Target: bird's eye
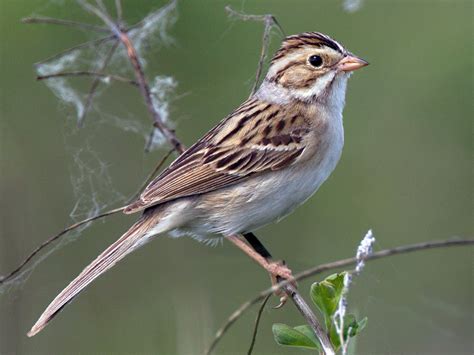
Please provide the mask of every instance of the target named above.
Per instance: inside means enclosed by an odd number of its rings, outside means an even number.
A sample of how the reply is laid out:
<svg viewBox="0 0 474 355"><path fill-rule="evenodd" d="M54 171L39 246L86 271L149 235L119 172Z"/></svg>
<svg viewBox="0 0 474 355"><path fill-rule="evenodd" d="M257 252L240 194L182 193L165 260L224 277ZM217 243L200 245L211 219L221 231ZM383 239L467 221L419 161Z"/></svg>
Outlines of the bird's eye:
<svg viewBox="0 0 474 355"><path fill-rule="evenodd" d="M314 67L318 68L319 67L323 64L323 59L318 55L311 55L308 60L310 64Z"/></svg>

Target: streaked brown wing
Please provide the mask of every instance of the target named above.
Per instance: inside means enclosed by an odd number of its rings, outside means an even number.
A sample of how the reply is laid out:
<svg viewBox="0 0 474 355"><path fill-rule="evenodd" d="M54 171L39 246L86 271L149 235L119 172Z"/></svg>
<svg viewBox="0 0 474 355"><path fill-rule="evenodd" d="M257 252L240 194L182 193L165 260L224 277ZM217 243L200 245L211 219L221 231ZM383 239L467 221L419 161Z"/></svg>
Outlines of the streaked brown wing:
<svg viewBox="0 0 474 355"><path fill-rule="evenodd" d="M239 135L239 128L243 131L249 127L254 127L253 120L261 120L266 117L274 116L279 109L266 104L248 102L243 105L230 116L179 157L153 181L146 187L138 200L128 206L123 212L130 214L145 209L154 205L179 198L213 191L233 185L246 179L253 175L270 170L277 170L290 165L300 156L304 149L303 139L309 130L299 128L294 130L265 131L263 127L264 134L249 139L249 133ZM245 105L250 108L239 113Z"/></svg>

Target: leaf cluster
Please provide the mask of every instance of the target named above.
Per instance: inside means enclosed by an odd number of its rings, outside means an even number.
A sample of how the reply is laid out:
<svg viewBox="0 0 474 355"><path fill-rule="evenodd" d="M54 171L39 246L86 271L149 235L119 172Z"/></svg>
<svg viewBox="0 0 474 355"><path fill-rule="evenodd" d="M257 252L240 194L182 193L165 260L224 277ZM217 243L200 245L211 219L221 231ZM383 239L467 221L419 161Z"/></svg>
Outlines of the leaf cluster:
<svg viewBox="0 0 474 355"><path fill-rule="evenodd" d="M312 283L310 295L312 301L324 318L325 329L332 344L336 352L341 346L341 338L337 331L335 315L344 292L344 282L347 272L343 272L329 275L324 281ZM281 345L301 348L312 349L322 352L321 346L313 331L309 325L303 325L292 327L281 323L277 323L273 325L272 329L276 342ZM344 341L359 334L365 327L367 323L367 317L357 321L355 315L351 314L344 315L343 330L343 337Z"/></svg>

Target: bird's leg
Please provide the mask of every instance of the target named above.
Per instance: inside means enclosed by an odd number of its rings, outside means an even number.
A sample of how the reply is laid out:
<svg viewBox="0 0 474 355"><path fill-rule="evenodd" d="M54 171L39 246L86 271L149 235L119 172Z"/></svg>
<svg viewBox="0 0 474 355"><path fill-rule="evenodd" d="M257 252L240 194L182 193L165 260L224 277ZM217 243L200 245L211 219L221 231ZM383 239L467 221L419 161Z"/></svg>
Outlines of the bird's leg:
<svg viewBox="0 0 474 355"><path fill-rule="evenodd" d="M272 261L272 257L270 253L257 238L253 233L247 233L243 235L247 242L241 239L240 236L232 236L227 238L269 272L272 281L272 285L275 285L284 279L292 281L293 277L291 270L281 261ZM277 291L275 295L280 296L280 303L277 308L283 306L287 299L287 295L281 291ZM295 286L295 288L297 283L293 282Z"/></svg>
<svg viewBox="0 0 474 355"><path fill-rule="evenodd" d="M272 255L270 253L255 235L251 232L243 234L244 237L254 250L267 260L271 260L272 259Z"/></svg>

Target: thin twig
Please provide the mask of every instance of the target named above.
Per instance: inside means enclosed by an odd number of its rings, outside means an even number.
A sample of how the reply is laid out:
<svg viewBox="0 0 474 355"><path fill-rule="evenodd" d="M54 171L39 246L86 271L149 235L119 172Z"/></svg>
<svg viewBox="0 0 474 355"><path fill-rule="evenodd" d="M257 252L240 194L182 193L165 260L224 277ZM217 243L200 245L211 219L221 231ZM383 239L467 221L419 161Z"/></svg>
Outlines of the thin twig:
<svg viewBox="0 0 474 355"><path fill-rule="evenodd" d="M153 126L148 136L145 146L144 151L147 153L149 153L152 149L154 139L156 132L154 131L158 130Z"/></svg>
<svg viewBox="0 0 474 355"><path fill-rule="evenodd" d="M66 49L62 51L44 59L38 62L34 63L34 66L38 66L61 57L79 49L96 46L100 45L116 38L115 33L110 35L93 40L82 43ZM121 28L123 32L127 33L142 26L145 22L145 18L141 20L128 28L123 29ZM28 21L27 18L21 20L24 21ZM36 22L25 22L28 23L38 23ZM110 33L110 30L106 31Z"/></svg>
<svg viewBox="0 0 474 355"><path fill-rule="evenodd" d="M68 20L46 17L28 17L21 19L21 22L27 24L50 24L67 26L71 27L75 27L81 29L104 33L109 33L110 31L108 28L91 24L78 22L70 20Z"/></svg>
<svg viewBox="0 0 474 355"><path fill-rule="evenodd" d="M264 63L267 56L270 42L270 36L273 26L276 26L284 36L284 32L281 26L278 22L276 18L271 14L259 15L247 14L233 10L230 6L226 6L225 9L229 14L229 15L237 18L243 21L258 21L264 23L264 30L262 38L262 45L254 83L251 92L250 96L252 96L257 90L263 68Z"/></svg>
<svg viewBox="0 0 474 355"><path fill-rule="evenodd" d="M120 39L126 38L129 45L125 44L128 53L134 67L138 72L137 77L142 80L137 82L114 75L110 75L102 73L82 71L80 72L65 72L36 77L39 80L57 77L87 75L101 77L109 77L115 80L126 82L136 85L142 88L143 82L147 85L136 53L126 33L132 29L138 27L143 24L143 20L125 30L120 30ZM98 219L123 211L126 207L123 206L86 219L76 223L66 228L59 233L46 240L34 250L11 272L7 275L0 278L0 284L12 279L33 257L46 247L68 232L80 226ZM60 57L75 50L90 46L101 44L115 38L117 33L112 34L112 35L95 40L83 43L65 50L36 64L38 65ZM181 153L185 150L185 146L181 144L177 138L171 139L169 133L166 137L175 150ZM160 162L150 176L155 174L162 164ZM162 132L167 131L172 132L163 124L165 128ZM101 13L104 18L107 18L107 15ZM170 153L162 161L166 160ZM171 133L171 138L175 134ZM133 54L136 63L134 63ZM100 13L100 9L96 10Z"/></svg>
<svg viewBox="0 0 474 355"><path fill-rule="evenodd" d="M126 206L123 206L85 219L79 222L73 224L64 229L60 232L46 240L32 251L14 270L7 275L0 277L0 285L8 281L14 277L29 261L43 249L70 231L75 229L83 225L96 220L102 218L115 214L124 210Z"/></svg>
<svg viewBox="0 0 474 355"><path fill-rule="evenodd" d="M96 77L92 83L87 96L86 101L82 115L78 118L78 127L82 127L87 114L92 104L93 99L97 89L101 81L99 77ZM109 64L120 42L115 41L109 50L103 62L98 69L99 72L104 72Z"/></svg>
<svg viewBox="0 0 474 355"><path fill-rule="evenodd" d="M262 314L265 307L267 303L271 296L271 294L270 294L265 297L265 298L262 302L262 303L258 311L257 316L255 320L254 330L253 331L250 346L247 355L251 355L255 344L258 330Z"/></svg>
<svg viewBox="0 0 474 355"><path fill-rule="evenodd" d="M66 49L62 51L44 59L38 62L34 63L36 67L66 55L70 53L84 48L97 46L112 40L117 37L113 34L107 36L81 43L72 47ZM142 20L137 23L123 30L124 32L128 32L134 29L138 28L142 26L145 20Z"/></svg>
<svg viewBox="0 0 474 355"><path fill-rule="evenodd" d="M126 32L121 30L113 21L113 20L98 8L82 0L79 2L85 10L94 14L104 21L104 22L120 40L127 50L127 54L134 69L139 86L146 105L153 119L153 125L160 130L170 144L177 152L182 153L185 151L185 147L176 136L174 132L165 125L159 113L154 107L149 86L145 78L144 72L136 51L129 37Z"/></svg>
<svg viewBox="0 0 474 355"><path fill-rule="evenodd" d="M451 238L446 240L425 242L414 244L401 246L389 249L385 249L374 253L364 260L370 261L386 257L424 250L449 247L474 245L474 239L455 238ZM216 334L206 354L210 354L222 337L233 324L252 306L282 287L290 283L290 281L285 280L259 293L256 297L241 304L229 317ZM337 269L351 265L357 264L357 258L353 257L315 266L303 271L293 276L295 281L302 280L326 271Z"/></svg>
<svg viewBox="0 0 474 355"><path fill-rule="evenodd" d="M101 0L95 0L95 1L97 5L103 13L107 14L108 16L108 12L106 7L103 1Z"/></svg>
<svg viewBox="0 0 474 355"><path fill-rule="evenodd" d="M134 200L138 198L140 194L148 185L153 179L157 173L169 157L174 151L174 149L170 149L162 158L155 167L153 171L147 177L144 182L134 195L130 198L129 203L133 202Z"/></svg>
<svg viewBox="0 0 474 355"><path fill-rule="evenodd" d="M62 57L77 50L83 49L84 48L97 46L107 42L114 39L116 35L108 35L110 36L103 37L93 40L78 44L78 45L73 46L53 55L33 64L36 68L44 64Z"/></svg>
<svg viewBox="0 0 474 355"><path fill-rule="evenodd" d="M115 5L116 11L117 21L120 26L120 28L123 20L123 11L122 7L121 0L115 0Z"/></svg>
<svg viewBox="0 0 474 355"><path fill-rule="evenodd" d="M60 77L81 76L89 76L107 79L108 78L117 81L130 84L134 86L139 86L138 82L134 80L120 76L100 72L86 71L72 71L70 72L62 72L45 75L41 75L36 77L37 80L42 80Z"/></svg>
<svg viewBox="0 0 474 355"><path fill-rule="evenodd" d="M123 211L127 206L123 206L118 208L110 210L100 214L87 218L81 221L75 223L67 227L58 233L49 238L42 243L31 252L15 269L5 276L0 276L0 285L10 280L24 268L38 253L61 237L65 235L69 232L83 225L88 223ZM172 149L161 159L159 163L149 175L142 186L137 191L130 200L131 201L135 200L139 195L144 188L153 178L164 163L174 150Z"/></svg>

